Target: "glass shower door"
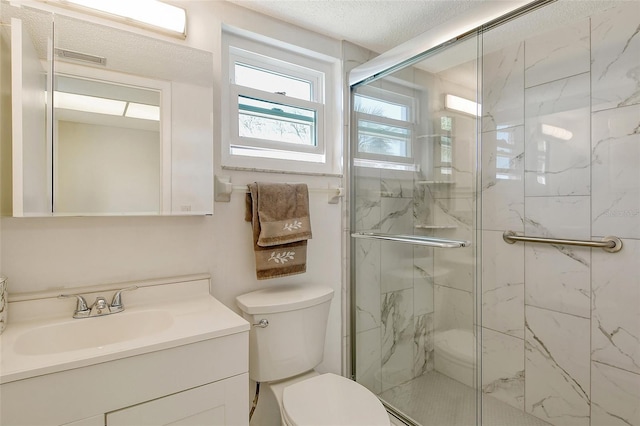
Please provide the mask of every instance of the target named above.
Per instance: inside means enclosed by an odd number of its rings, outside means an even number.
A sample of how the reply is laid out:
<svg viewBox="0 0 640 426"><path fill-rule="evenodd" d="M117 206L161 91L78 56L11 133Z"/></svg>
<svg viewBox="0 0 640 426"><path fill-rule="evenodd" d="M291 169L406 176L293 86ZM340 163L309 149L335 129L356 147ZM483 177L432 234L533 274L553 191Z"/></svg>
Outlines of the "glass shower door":
<svg viewBox="0 0 640 426"><path fill-rule="evenodd" d="M351 230L352 369L356 380L376 393L389 409L411 424L449 426L481 424L543 426L640 424L640 325L640 265L640 151L638 77L640 66L640 2L580 2L559 0L499 22L482 33L434 49L367 82L352 87ZM623 248L616 252L565 243L569 240L599 241L608 235L620 238ZM508 230L529 240L508 245L503 236ZM542 238L554 244L537 244Z"/></svg>
<svg viewBox="0 0 640 426"><path fill-rule="evenodd" d="M477 135L479 107L477 103L478 37L470 36L449 47L425 54L410 65L376 80L352 89L352 103L352 245L354 362L353 369L356 380L377 394L390 409L401 412L406 419L422 425L476 425L477 410L475 314L477 279L475 258L477 221Z"/></svg>

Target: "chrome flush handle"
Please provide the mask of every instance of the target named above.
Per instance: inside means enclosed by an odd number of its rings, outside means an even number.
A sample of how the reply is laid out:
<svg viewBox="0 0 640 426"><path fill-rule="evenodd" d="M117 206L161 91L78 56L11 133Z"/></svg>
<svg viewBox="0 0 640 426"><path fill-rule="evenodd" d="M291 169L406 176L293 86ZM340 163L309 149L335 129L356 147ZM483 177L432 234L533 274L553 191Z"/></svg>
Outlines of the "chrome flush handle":
<svg viewBox="0 0 640 426"><path fill-rule="evenodd" d="M254 327L265 328L269 326L269 321L266 319L260 319L258 323L254 324L252 324Z"/></svg>

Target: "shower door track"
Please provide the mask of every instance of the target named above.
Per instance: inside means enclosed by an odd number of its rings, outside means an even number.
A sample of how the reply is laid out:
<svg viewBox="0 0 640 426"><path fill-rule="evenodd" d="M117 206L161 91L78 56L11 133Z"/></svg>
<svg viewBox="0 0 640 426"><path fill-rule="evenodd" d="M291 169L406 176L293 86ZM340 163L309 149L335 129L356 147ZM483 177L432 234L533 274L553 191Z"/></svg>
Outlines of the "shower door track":
<svg viewBox="0 0 640 426"><path fill-rule="evenodd" d="M356 232L351 234L352 237L362 239L373 239L390 241L400 243L439 248L458 248L471 246L471 242L463 240L455 240L413 235L400 235L370 232Z"/></svg>

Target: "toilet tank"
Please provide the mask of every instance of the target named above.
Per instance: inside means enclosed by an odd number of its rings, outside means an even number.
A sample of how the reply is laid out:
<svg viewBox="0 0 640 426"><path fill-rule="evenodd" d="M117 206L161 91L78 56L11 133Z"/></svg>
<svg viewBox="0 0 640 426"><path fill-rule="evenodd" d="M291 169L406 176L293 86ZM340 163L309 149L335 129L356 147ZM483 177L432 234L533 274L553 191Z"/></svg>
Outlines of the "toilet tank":
<svg viewBox="0 0 640 426"><path fill-rule="evenodd" d="M235 299L243 314L244 318L252 324L259 324L262 319L268 321L268 326L262 327L252 325L249 335L249 375L252 380L262 382L278 381L291 377L315 368L322 360L323 356L327 322L330 304L334 292L330 287L306 285L288 285L264 289L241 295Z"/></svg>

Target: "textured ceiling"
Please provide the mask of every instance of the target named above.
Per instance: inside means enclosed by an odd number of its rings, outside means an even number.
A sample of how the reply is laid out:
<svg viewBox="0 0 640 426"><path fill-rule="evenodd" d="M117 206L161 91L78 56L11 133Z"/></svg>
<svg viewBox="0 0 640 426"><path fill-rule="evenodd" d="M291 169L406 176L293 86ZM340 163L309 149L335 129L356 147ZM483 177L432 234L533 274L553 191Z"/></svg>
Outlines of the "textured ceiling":
<svg viewBox="0 0 640 426"><path fill-rule="evenodd" d="M383 53L447 21L454 19L459 15L490 2L504 4L510 0L225 0L232 3L328 36L340 40L347 40L378 53ZM623 0L559 0L519 19L515 25L504 25L494 29L485 35L485 46L495 50L505 45L585 17L610 7ZM447 64L440 63L439 67L447 67ZM442 54L437 59L442 62Z"/></svg>
<svg viewBox="0 0 640 426"><path fill-rule="evenodd" d="M336 39L344 39L379 53L384 52L464 12L480 6L485 2L492 1L503 3L509 0L225 0L236 4ZM107 69L164 79L197 82L210 81L212 54L165 42L59 16L56 31L57 47L107 57ZM505 25L485 35L485 45L497 49L504 43L510 43L563 24L611 6L616 1L606 0L561 0L517 21L517 25ZM17 9L2 1L0 5L3 17L17 16L23 18L38 51L45 57L47 32L51 30L51 17L47 13L30 9ZM438 56L438 64L423 63L424 67L436 72L443 68L449 68L462 60L458 49L452 63L444 61L442 55ZM475 50L470 49L471 54L475 56ZM185 62L192 65L185 68Z"/></svg>
<svg viewBox="0 0 640 426"><path fill-rule="evenodd" d="M408 40L445 21L478 5L482 0L226 0L261 13L340 40L347 40L376 52L381 53Z"/></svg>

